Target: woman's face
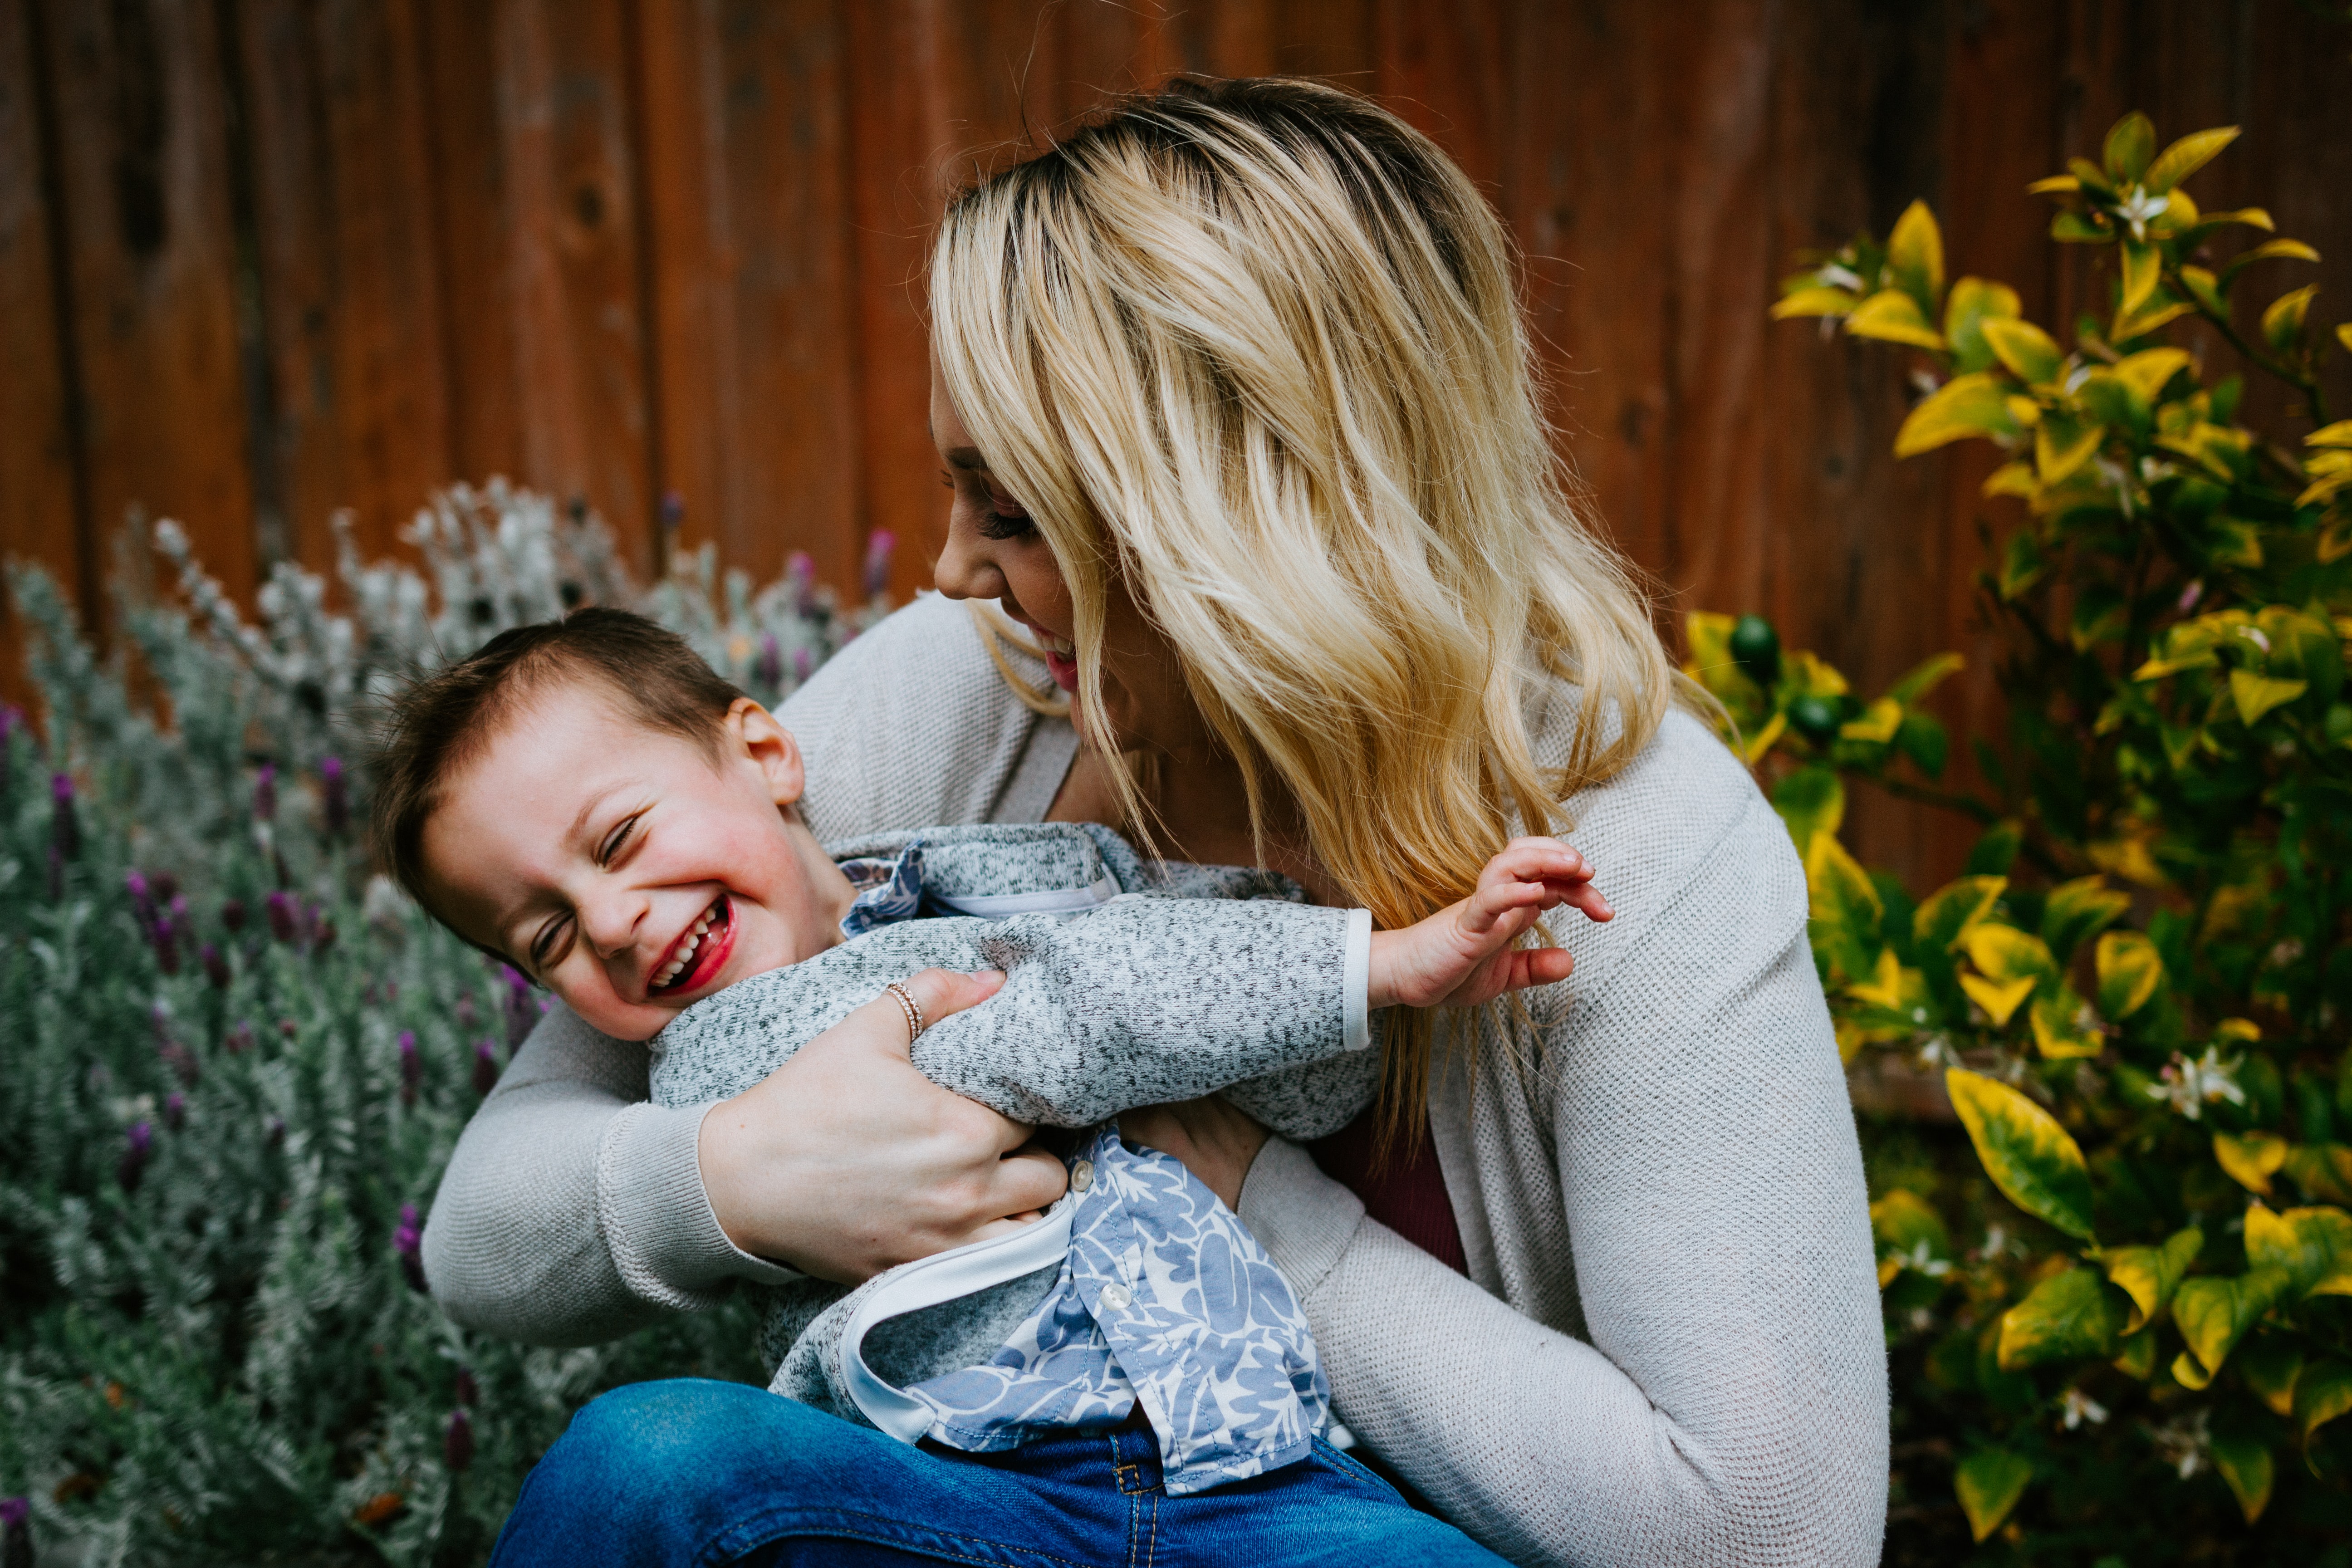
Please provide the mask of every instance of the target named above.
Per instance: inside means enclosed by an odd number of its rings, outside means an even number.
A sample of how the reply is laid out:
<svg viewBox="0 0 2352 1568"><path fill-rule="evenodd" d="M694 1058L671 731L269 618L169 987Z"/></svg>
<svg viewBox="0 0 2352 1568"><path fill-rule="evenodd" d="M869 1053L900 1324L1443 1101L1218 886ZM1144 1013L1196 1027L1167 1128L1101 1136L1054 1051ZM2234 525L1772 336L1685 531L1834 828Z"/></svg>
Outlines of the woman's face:
<svg viewBox="0 0 2352 1568"><path fill-rule="evenodd" d="M948 538L934 571L936 587L950 598L997 600L1006 614L1036 635L1055 681L1074 698L1073 721L1092 743L1088 716L1077 711L1074 603L1057 562L1022 505L991 472L950 398L935 363L931 379L929 418L931 437L942 460L942 481L951 492ZM1185 684L1174 649L1143 614L1120 581L1109 583L1102 663L1103 700L1111 730L1123 743L1171 751L1200 743L1208 733Z"/></svg>

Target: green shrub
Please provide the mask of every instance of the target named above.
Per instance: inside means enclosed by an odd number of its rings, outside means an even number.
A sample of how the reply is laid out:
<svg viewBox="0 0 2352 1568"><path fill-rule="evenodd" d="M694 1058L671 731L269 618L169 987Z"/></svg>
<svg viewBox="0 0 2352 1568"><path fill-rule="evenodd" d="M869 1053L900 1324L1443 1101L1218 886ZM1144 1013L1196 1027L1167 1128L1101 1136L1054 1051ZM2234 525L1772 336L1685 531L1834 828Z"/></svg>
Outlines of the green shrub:
<svg viewBox="0 0 2352 1568"><path fill-rule="evenodd" d="M683 1372L757 1380L753 1325L740 1307L675 1321L613 1345L564 1352L528 1349L457 1330L421 1293L416 1227L459 1131L541 1008L534 993L435 926L369 868L354 833L367 796L351 721L398 673L585 599L637 604L689 635L715 666L774 701L880 609L842 614L801 562L762 594L739 573L719 582L708 551L648 593L630 584L601 525L499 485L440 497L413 533L426 570L342 561L341 612L320 578L281 566L249 625L194 564L168 523L159 542L182 566L182 607L128 603L121 622L136 658L102 661L80 637L55 585L36 571L14 574L15 605L32 629L44 732L0 714L0 1494L19 1496L8 1533L83 1563L475 1562L486 1552L524 1474L581 1402L614 1384Z"/></svg>
<svg viewBox="0 0 2352 1568"><path fill-rule="evenodd" d="M1896 1486L1891 1558L1984 1558L2046 1562L2352 1561L2352 722L2343 646L2352 632L2352 421L2329 424L2319 367L2352 326L2315 331L2310 286L2279 295L2242 331L2246 287L2281 263L2318 259L2258 210L2202 214L2181 184L2237 134L2205 131L2161 150L2147 118L2133 113L2108 132L2103 156L2032 187L2059 202L2053 239L2107 249L2113 308L2059 334L2023 320L2015 290L1976 277L1946 283L1942 236L1924 204L1789 279L1776 311L1915 350L1923 396L1896 436L1899 457L1977 438L2009 454L1984 487L2014 510L1979 579L1984 613L2004 634L2005 746L1979 745L1982 788L1944 790L1948 737L1921 701L1961 660L1942 655L1865 704L1818 658L1782 650L1760 619L1691 616L1692 670L1725 702L1806 859L1815 949L1846 1056L1864 1079L1941 1083L1968 1142L1927 1123L1865 1122L1888 1339L1895 1361ZM1837 837L1849 779L1958 808L1983 826L1964 877L1921 898L1857 864ZM2240 424L2241 378L2212 379L2167 330L2193 320L2290 389L2311 427L2300 441ZM2251 228L2260 241L2217 261L2227 237Z"/></svg>

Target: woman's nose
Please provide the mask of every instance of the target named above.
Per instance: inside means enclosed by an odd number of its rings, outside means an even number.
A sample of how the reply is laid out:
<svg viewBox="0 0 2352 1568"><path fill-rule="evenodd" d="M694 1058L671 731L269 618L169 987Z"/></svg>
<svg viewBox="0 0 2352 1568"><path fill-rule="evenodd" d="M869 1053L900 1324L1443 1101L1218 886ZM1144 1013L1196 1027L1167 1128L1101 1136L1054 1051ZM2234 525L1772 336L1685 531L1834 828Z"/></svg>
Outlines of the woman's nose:
<svg viewBox="0 0 2352 1568"><path fill-rule="evenodd" d="M950 599L992 599L1003 596L1001 575L981 550L975 547L974 530L951 521L948 536L933 572L934 587Z"/></svg>

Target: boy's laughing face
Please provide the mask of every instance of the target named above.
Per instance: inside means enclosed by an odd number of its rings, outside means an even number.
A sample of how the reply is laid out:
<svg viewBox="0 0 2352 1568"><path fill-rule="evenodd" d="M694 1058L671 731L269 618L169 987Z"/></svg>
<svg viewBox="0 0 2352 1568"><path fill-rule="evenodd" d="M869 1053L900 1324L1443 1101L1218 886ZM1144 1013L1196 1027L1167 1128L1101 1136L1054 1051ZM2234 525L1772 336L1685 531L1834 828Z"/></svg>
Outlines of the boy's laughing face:
<svg viewBox="0 0 2352 1568"><path fill-rule="evenodd" d="M683 1006L739 980L813 956L839 940L837 923L853 898L849 885L789 811L803 788L802 760L793 739L762 708L744 699L729 710L715 752L636 721L593 679L556 678L520 697L479 754L451 773L421 837L431 902L457 931L549 986L591 1026L619 1039L649 1039Z"/></svg>

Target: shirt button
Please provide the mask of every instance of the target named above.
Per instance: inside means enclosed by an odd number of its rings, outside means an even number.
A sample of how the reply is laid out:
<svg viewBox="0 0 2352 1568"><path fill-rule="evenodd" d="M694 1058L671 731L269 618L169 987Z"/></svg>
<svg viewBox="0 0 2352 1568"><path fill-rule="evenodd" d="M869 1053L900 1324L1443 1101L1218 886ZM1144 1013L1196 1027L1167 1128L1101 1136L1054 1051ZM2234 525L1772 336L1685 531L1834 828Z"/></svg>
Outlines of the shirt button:
<svg viewBox="0 0 2352 1568"><path fill-rule="evenodd" d="M1099 1296L1102 1305L1114 1311L1124 1310L1131 1301L1131 1294L1123 1285L1115 1282L1104 1285Z"/></svg>
<svg viewBox="0 0 2352 1568"><path fill-rule="evenodd" d="M1080 1194L1087 1192L1093 1184L1095 1173L1094 1166L1090 1161L1080 1159L1073 1165L1071 1173L1071 1184L1073 1190Z"/></svg>

